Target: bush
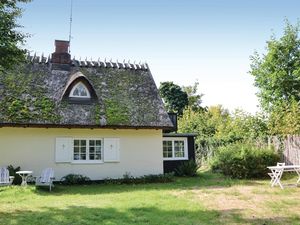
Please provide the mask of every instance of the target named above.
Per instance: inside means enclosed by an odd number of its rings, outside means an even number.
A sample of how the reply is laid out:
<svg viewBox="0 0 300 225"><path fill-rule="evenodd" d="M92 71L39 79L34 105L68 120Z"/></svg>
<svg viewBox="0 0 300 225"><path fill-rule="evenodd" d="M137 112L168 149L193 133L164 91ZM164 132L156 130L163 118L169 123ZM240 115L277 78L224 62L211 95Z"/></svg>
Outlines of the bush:
<svg viewBox="0 0 300 225"><path fill-rule="evenodd" d="M154 174L146 175L139 177L134 177L128 172L126 172L121 179L114 179L106 178L104 181L104 183L109 184L137 184L156 183L162 183L173 182L174 180L174 173L158 174Z"/></svg>
<svg viewBox="0 0 300 225"><path fill-rule="evenodd" d="M141 178L144 182L145 183L162 183L173 182L174 180L174 173L164 173L166 174L150 175L146 175L141 177Z"/></svg>
<svg viewBox="0 0 300 225"><path fill-rule="evenodd" d="M219 148L215 157L212 163L212 171L218 171L233 178L259 178L267 176L268 171L267 166L275 165L280 159L279 155L272 149L262 148L258 148L253 145L249 144L241 143L236 143Z"/></svg>
<svg viewBox="0 0 300 225"><path fill-rule="evenodd" d="M20 175L16 174L16 172L20 171L21 167L20 169L20 166L19 166L15 168L11 165L10 165L6 168L9 170L9 174L10 176L14 176L14 178L12 184L15 185L20 185L22 183L22 179Z"/></svg>
<svg viewBox="0 0 300 225"><path fill-rule="evenodd" d="M175 170L176 175L181 176L195 176L199 167L195 161L193 160L189 160L184 162L176 169Z"/></svg>
<svg viewBox="0 0 300 225"><path fill-rule="evenodd" d="M85 184L90 183L91 179L86 176L78 174L69 174L61 178L61 182L64 184L69 185L81 184Z"/></svg>

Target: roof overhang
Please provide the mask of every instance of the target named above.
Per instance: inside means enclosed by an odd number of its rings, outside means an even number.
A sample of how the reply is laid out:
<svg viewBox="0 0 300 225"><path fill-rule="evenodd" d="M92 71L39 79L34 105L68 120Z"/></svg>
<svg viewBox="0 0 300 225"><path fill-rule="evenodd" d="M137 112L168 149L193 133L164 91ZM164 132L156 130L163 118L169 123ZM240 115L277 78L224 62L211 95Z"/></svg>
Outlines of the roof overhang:
<svg viewBox="0 0 300 225"><path fill-rule="evenodd" d="M163 137L194 137L198 135L197 133L163 133Z"/></svg>
<svg viewBox="0 0 300 225"><path fill-rule="evenodd" d="M7 127L11 127L30 128L61 128L76 129L80 128L81 129L151 129L162 130L168 128L170 127L154 126L138 126L118 125L107 125L103 126L99 125L92 125L72 124L40 124L20 123L0 123L0 128Z"/></svg>

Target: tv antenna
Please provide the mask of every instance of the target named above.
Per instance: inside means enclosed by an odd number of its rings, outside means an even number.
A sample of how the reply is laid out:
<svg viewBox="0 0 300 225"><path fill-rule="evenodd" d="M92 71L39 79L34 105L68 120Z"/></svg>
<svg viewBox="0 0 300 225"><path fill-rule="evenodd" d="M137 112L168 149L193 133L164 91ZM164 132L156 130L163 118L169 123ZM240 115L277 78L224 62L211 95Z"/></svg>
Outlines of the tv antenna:
<svg viewBox="0 0 300 225"><path fill-rule="evenodd" d="M72 18L73 4L73 0L71 0L70 16L69 29L69 55L71 51L70 50L71 38L73 37L71 36L72 30Z"/></svg>

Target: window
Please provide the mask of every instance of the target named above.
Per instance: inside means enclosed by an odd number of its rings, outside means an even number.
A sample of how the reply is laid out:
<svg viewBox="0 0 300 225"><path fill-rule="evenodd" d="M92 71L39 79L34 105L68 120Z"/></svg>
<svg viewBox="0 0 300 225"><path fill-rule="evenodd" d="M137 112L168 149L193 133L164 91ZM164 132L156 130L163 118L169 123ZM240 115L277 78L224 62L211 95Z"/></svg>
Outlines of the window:
<svg viewBox="0 0 300 225"><path fill-rule="evenodd" d="M78 82L72 89L70 93L69 97L80 98L90 98L90 94L87 88L82 82Z"/></svg>
<svg viewBox="0 0 300 225"><path fill-rule="evenodd" d="M74 138L70 137L57 137L55 145L55 163L68 163L81 164L79 163L87 164L91 163L92 164L98 164L106 162L110 163L120 162L120 138L92 138L78 137Z"/></svg>
<svg viewBox="0 0 300 225"><path fill-rule="evenodd" d="M98 161L102 160L102 140L100 139L74 139L73 142L73 160L76 161Z"/></svg>
<svg viewBox="0 0 300 225"><path fill-rule="evenodd" d="M187 146L187 139L185 138L173 138L169 137L167 138L163 138L163 158L167 160L177 160L188 159Z"/></svg>

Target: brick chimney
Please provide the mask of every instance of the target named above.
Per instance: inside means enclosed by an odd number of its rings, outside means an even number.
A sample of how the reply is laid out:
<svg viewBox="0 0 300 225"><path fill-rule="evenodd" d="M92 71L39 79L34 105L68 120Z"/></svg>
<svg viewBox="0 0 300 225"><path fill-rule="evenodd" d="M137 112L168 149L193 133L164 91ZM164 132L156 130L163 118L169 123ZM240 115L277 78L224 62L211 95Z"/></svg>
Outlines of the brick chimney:
<svg viewBox="0 0 300 225"><path fill-rule="evenodd" d="M69 46L69 41L57 40L55 40L55 51L56 52L52 53L52 57L51 61L52 63L61 64L70 64L71 62L71 56L68 52Z"/></svg>

